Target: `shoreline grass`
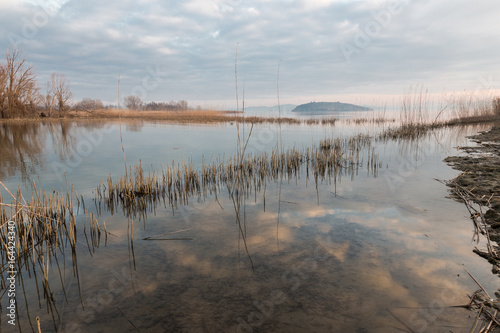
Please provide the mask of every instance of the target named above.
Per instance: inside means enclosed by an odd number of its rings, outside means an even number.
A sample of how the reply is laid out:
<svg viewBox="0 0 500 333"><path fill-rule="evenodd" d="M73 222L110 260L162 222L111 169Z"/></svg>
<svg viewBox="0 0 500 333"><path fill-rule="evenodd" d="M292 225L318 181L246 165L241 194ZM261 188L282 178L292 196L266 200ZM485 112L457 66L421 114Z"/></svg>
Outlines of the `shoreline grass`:
<svg viewBox="0 0 500 333"><path fill-rule="evenodd" d="M340 124L373 124L377 125L394 124L407 128L411 127L434 126L448 126L458 124L471 124L481 122L494 121L500 119L500 98L493 98L489 100L475 100L471 97L457 96L448 99L445 106L431 112L432 105L428 100L427 92L421 91L414 91L403 97L399 111L389 115L385 109L371 114L358 115L353 112L353 117L339 118L334 113L318 117L283 117L272 114L265 116L248 115L242 111L191 110L175 111L140 111L121 109L106 109L91 111L68 111L65 117L27 117L0 119L0 123L44 122L86 120L93 120L100 121L124 119L137 120L148 122L158 122L188 124L215 124L219 123L276 124L307 125L327 125L334 126Z"/></svg>
<svg viewBox="0 0 500 333"><path fill-rule="evenodd" d="M33 191L30 202L24 198L19 187L14 195L0 180L0 186L4 188L13 200L10 204L4 202L4 198L0 194L0 246L9 256L3 255L0 261L1 285L8 286L7 273L15 272L15 276L21 284L23 293L16 294L16 301L20 304L24 303L29 323L34 332L32 319L30 318L29 305L32 301L28 301L24 288L23 274L27 273L29 278L33 278L37 289L38 307L45 306L47 313L51 315L55 331L61 319L59 314L57 301L54 297L54 290L51 286L52 282L57 283L51 276L59 275L59 287L67 298L67 287L63 278L67 258L72 267L70 269L77 280L78 292L81 299L81 287L77 261L77 245L79 229L83 232L90 253L99 247L102 230L107 235L106 227L101 227L93 213L84 208L85 213L84 222L76 219L81 205L85 207L83 195L79 197L73 187L58 191L52 191L38 190L33 181ZM83 223L83 231L78 225ZM0 295L0 300L7 294ZM89 238L86 231L90 233Z"/></svg>
<svg viewBox="0 0 500 333"><path fill-rule="evenodd" d="M283 176L287 181L300 178L300 174L304 171L307 180L312 176L317 189L319 183L324 181L336 183L344 176L354 178L360 168L366 167L369 173L376 177L379 166L378 158L371 146L372 138L365 135L357 135L342 139L325 138L316 146L299 149L292 147L286 150L276 148L272 151L244 156L235 155L226 159L220 158L208 162L204 161L199 169L194 168L192 161L169 165L158 171L150 170L146 172L140 162L124 176L113 179L110 175L106 182L99 184L95 191L95 203L104 203L106 207L113 215L120 206L126 216L141 219L146 217L148 211L154 211L154 207L160 203L173 209L180 205L187 205L192 198L204 198L208 195L217 195L223 189L227 189L229 194L235 192L246 196L255 195L270 182L276 182Z"/></svg>

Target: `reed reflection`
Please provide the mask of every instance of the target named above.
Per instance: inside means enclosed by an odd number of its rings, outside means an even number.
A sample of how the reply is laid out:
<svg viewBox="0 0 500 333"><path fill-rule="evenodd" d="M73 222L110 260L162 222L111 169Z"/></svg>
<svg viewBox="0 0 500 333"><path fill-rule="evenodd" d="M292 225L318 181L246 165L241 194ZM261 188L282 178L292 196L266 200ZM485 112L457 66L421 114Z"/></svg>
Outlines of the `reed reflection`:
<svg viewBox="0 0 500 333"><path fill-rule="evenodd" d="M27 201L21 192L20 186L14 194L0 180L0 184L10 197L11 203L0 196L0 244L1 264L0 268L2 289L7 290L7 286L15 286L17 282L20 287L12 289L12 293L4 293L0 294L0 303L11 303L13 293L15 299L17 323L20 333L27 324L34 333L36 323L31 313L46 312L50 318L44 318L51 321L56 332L61 321L58 309L64 302L68 302L66 276L71 275L76 278L78 289L78 297L82 297L80 289L80 278L77 257L78 247L81 251L82 246L77 246L78 234L84 234L90 254L100 245L101 233L108 234L105 226L100 226L95 214L85 208L85 204L72 189L65 192L38 190L34 182L31 201ZM77 219L81 205L85 212ZM35 319L39 322L39 315Z"/></svg>

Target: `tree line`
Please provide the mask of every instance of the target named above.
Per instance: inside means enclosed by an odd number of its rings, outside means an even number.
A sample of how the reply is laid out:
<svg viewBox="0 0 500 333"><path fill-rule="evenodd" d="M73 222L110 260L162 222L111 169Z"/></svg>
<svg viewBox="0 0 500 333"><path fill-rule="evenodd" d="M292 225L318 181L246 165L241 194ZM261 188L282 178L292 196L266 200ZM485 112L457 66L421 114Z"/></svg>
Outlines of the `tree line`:
<svg viewBox="0 0 500 333"><path fill-rule="evenodd" d="M188 102L184 100L177 101L161 102L154 102L147 103L143 102L139 96L133 95L129 95L124 98L125 106L128 109L133 110L156 111L172 111L185 110L189 109Z"/></svg>
<svg viewBox="0 0 500 333"><path fill-rule="evenodd" d="M46 85L46 93L42 94L37 84L36 76L33 65L28 63L25 57L22 56L19 50L15 49L6 52L5 59L5 63L0 63L0 118L24 117L36 114L41 110L45 110L49 116L55 113L64 116L69 107L69 101L72 95L69 83L63 74L52 73L49 80Z"/></svg>
<svg viewBox="0 0 500 333"><path fill-rule="evenodd" d="M72 93L70 83L63 74L52 73L45 86L45 92L39 87L34 67L18 49L9 49L5 55L5 62L0 62L0 118L28 117L33 116L64 117L69 110L82 111L89 111L112 108L111 104L106 107L100 99L84 98L80 102L71 103ZM188 103L183 100L178 101L145 103L139 96L129 95L124 98L125 108L132 110L159 111L172 111L188 109Z"/></svg>

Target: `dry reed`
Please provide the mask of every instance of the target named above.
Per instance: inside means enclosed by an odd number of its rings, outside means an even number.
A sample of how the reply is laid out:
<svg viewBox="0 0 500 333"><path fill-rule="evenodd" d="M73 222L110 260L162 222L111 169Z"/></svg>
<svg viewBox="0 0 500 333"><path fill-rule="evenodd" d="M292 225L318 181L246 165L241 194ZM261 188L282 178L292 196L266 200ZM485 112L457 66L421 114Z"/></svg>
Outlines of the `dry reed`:
<svg viewBox="0 0 500 333"><path fill-rule="evenodd" d="M179 123L219 123L223 122L246 123L254 124L261 123L275 123L298 124L302 124L303 120L287 117L282 118L270 117L247 116L241 111L224 111L202 110L166 111L142 111L110 109L111 110L99 110L87 113L78 112L73 114L74 117L106 119L116 119L120 118L127 119L134 119L150 121L165 121Z"/></svg>
<svg viewBox="0 0 500 333"><path fill-rule="evenodd" d="M15 240L14 269L11 265L13 260L8 261L8 256L2 254L1 265L2 273L17 270L17 276L24 286L23 275L25 273L34 278L37 289L39 307L41 307L43 298L47 310L52 317L55 330L60 320L49 278L49 272L55 264L60 277L61 288L65 296L66 292L58 259L59 255L65 257L65 249L70 248L74 274L79 282L78 268L76 260L77 230L77 225L73 198L77 196L73 189L65 191L52 191L47 194L44 190L38 190L34 181L31 201L26 201L19 186L15 195L0 181L0 184L12 198L12 203L6 203L0 194L0 247L9 254L9 241ZM92 246L98 246L101 231L94 214L90 214L90 228ZM28 300L24 294L24 298L30 324L33 330L33 323L29 316ZM2 274L2 285L6 285L5 274ZM82 200L82 205L84 205L82 196L78 201ZM85 229L87 223L85 214Z"/></svg>
<svg viewBox="0 0 500 333"><path fill-rule="evenodd" d="M209 162L203 161L200 169L195 168L192 160L178 164L172 163L158 172L144 170L140 161L126 176L114 180L110 175L106 182L98 185L95 194L96 203L103 202L112 215L120 206L127 217L145 219L148 212L154 212L158 204L175 208L180 204L187 205L191 197L204 198L211 193L216 195L224 188L230 193L244 194L247 198L250 194L259 192L271 181L278 181L282 175L287 180L298 179L303 170L308 178L312 174L316 183L327 180L336 183L345 173L352 178L363 164L362 150L367 149L366 167L375 175L378 164L377 157L371 146L371 138L364 135L358 135L347 139L326 139L321 141L319 147L308 147L300 150L295 147L284 150L276 148L269 152L245 155L239 154L226 159L218 158Z"/></svg>

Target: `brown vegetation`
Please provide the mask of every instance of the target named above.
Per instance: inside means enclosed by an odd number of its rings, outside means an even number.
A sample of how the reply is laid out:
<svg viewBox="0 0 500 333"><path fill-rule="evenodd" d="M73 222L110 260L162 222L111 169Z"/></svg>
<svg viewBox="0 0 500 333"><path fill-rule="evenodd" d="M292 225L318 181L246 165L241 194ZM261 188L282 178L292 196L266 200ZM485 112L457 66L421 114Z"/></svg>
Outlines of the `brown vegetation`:
<svg viewBox="0 0 500 333"><path fill-rule="evenodd" d="M167 121L181 123L219 123L223 122L252 123L277 123L300 124L304 121L294 118L276 118L270 117L244 116L244 112L230 111L196 110L172 111L142 111L115 109L101 110L86 113L78 112L72 112L70 116L87 118L110 119L116 119L120 118L129 119L135 119L157 121Z"/></svg>
<svg viewBox="0 0 500 333"><path fill-rule="evenodd" d="M87 98L83 98L80 102L76 103L72 108L73 110L78 111L94 111L104 109L104 105L102 101L98 99Z"/></svg>
<svg viewBox="0 0 500 333"><path fill-rule="evenodd" d="M52 100L54 100L58 108L58 113L64 117L66 112L69 108L68 102L72 95L69 83L66 78L63 74L52 73L49 83L50 91L53 95ZM51 103L50 113L52 113L52 107L53 103Z"/></svg>
<svg viewBox="0 0 500 333"><path fill-rule="evenodd" d="M307 179L312 176L317 187L320 182L327 181L336 184L345 174L353 179L363 165L375 177L380 166L377 156L371 148L371 137L363 135L358 135L344 139L326 139L321 141L319 146L300 149L294 147L284 150L276 148L271 152L244 156L243 152L225 160L220 158L209 162L203 161L200 171L194 168L192 161L179 164L174 163L159 172L152 171L144 172L140 160L133 171L117 179L108 178L106 183L99 184L95 192L95 202L103 202L113 214L120 206L126 216L144 218L149 210L153 211L158 204L168 205L174 208L178 205L186 205L192 197L205 197L209 194L217 195L222 188L227 188L228 192L246 196L265 190L266 184L277 181L283 177L288 180L298 179L301 171L305 171ZM367 152L364 159L362 151Z"/></svg>
<svg viewBox="0 0 500 333"><path fill-rule="evenodd" d="M27 63L26 58L23 58L18 50L6 51L6 61L5 65L0 64L0 118L9 118L19 116L24 117L28 116L36 111L36 107L38 103L38 90L36 86L36 78L33 67Z"/></svg>
<svg viewBox="0 0 500 333"><path fill-rule="evenodd" d="M142 108L143 102L139 96L133 95L129 95L124 98L125 107L130 110L139 110Z"/></svg>
<svg viewBox="0 0 500 333"><path fill-rule="evenodd" d="M36 76L33 65L28 63L26 57L22 55L18 49L6 51L5 64L0 64L0 118L4 119L11 118L26 118L38 116L40 110L48 111L48 115L52 115L53 106L57 106L59 115L64 116L69 107L69 101L72 95L69 84L64 75L53 73L50 80L47 84L47 90L46 95L39 94L39 89L37 85Z"/></svg>
<svg viewBox="0 0 500 333"><path fill-rule="evenodd" d="M430 130L449 126L490 122L500 119L500 98L496 97L479 98L473 94L465 94L453 96L448 99L447 103L433 119L429 114L430 102L428 96L428 92L420 88L410 92L402 98L402 109L400 115L401 119L397 126L386 128L378 137L379 140L396 140L403 139L416 140L427 134ZM447 117L444 117L444 113L448 113Z"/></svg>
<svg viewBox="0 0 500 333"><path fill-rule="evenodd" d="M37 288L38 304L40 308L44 302L48 313L52 315L53 324L56 331L61 318L57 309L57 301L50 283L58 283L49 278L49 271L59 271L61 287L66 298L66 287L61 273L64 268L59 262L60 259L66 265L66 253L70 251L69 261L73 267L73 272L76 277L79 291L80 283L76 258L77 252L78 229L76 217L79 212L80 206L85 207L83 195L79 197L73 189L59 192L52 191L48 193L37 189L33 182L33 193L30 201L25 200L19 187L14 195L0 180L0 186L10 195L14 202L10 204L5 203L0 194L0 247L13 257L2 256L0 263L1 278L0 282L2 286L8 285L6 272L17 272L16 276L23 285L23 296L17 294L16 301L20 303L24 300L27 316L33 332L35 332L29 313L30 304L24 290L23 272L27 272L30 278L33 277ZM83 231L89 251L93 252L99 245L102 231L106 237L108 233L104 224L100 227L94 215L84 208L85 215ZM74 202L75 197L77 202L76 208ZM3 293L0 299L7 294Z"/></svg>

